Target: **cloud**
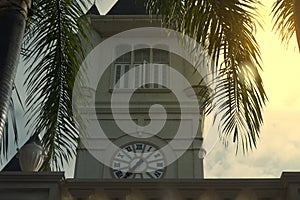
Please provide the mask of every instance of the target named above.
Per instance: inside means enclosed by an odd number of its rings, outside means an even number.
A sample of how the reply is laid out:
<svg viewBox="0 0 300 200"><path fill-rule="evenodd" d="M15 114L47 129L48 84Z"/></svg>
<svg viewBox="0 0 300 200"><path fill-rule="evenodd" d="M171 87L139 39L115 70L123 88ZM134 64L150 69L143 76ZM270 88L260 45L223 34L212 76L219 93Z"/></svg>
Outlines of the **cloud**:
<svg viewBox="0 0 300 200"><path fill-rule="evenodd" d="M227 149L219 143L216 146L208 156L204 159L205 163L205 178L211 178L215 177L218 178L223 177L225 178L234 177L238 178L243 177L280 177L282 171L291 171L300 170L299 154L300 148L299 126L300 118L300 111L291 112L289 111L284 111L272 110L265 113L266 122L261 131L261 137L258 143L258 147L244 155L241 153L235 156L235 145L231 144Z"/></svg>

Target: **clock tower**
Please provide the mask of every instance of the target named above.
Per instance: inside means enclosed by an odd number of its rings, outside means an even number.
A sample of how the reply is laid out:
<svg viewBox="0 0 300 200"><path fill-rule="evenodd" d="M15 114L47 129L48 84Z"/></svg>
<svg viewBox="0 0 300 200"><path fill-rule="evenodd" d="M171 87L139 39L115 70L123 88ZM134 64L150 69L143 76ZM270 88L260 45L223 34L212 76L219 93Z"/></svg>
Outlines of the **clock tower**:
<svg viewBox="0 0 300 200"><path fill-rule="evenodd" d="M110 37L115 46L98 51L100 58L105 52L111 61L102 74L99 74L99 81L96 88L86 88L85 95L91 95L95 104L95 116L92 120L97 121L104 134L105 142L102 138L94 136L100 131L94 128L92 135L87 135L88 142L81 142L78 148L78 154L76 159L75 178L96 179L203 179L203 160L198 156L202 144L203 112L200 107L202 94L194 91L195 85L199 88L200 74L195 73L195 68L184 58L172 51L172 45L177 42L176 39L161 40L159 34L150 31L143 35L146 39L134 35L134 33L120 37L121 32L143 27L155 27L160 28L162 24L159 18L154 17L150 19L146 12L143 3L135 4L135 0L119 0L106 15L99 15L94 5L90 11L90 38L93 45L83 44L89 54L97 45L105 43ZM181 75L191 87L182 86L180 79ZM125 124L130 120L135 128L127 128ZM126 101L122 98L128 94L128 113L126 109ZM175 91L181 91L183 97L177 95ZM106 161L101 160L96 156L105 157ZM107 146L116 146L111 151ZM112 100L118 103L113 105ZM192 105L192 101L198 103ZM129 120L125 115L129 114Z"/></svg>

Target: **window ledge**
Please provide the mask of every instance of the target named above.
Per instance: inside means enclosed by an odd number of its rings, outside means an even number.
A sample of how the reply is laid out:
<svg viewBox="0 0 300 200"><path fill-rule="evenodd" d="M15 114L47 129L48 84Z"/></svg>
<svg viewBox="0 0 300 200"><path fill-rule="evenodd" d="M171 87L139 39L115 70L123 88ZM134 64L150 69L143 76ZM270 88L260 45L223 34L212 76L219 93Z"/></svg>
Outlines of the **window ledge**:
<svg viewBox="0 0 300 200"><path fill-rule="evenodd" d="M141 88L137 89L123 88L120 88L116 89L109 89L110 94L111 93L113 92L122 93L134 93L132 92L137 93L170 93L171 91L170 89L166 88Z"/></svg>

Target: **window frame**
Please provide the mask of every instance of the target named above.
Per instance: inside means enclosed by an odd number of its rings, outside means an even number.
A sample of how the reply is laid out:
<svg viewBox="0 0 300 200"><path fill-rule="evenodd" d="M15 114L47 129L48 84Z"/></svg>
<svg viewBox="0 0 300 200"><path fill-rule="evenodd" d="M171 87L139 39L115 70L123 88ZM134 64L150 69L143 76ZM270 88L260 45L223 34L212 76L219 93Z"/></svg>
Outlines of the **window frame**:
<svg viewBox="0 0 300 200"><path fill-rule="evenodd" d="M136 65L142 64L146 64L139 62L135 62L135 53L134 53L136 50L149 49L150 57L149 55L149 60L151 65L168 65L169 67L171 60L171 56L170 52L165 49L169 49L167 45L156 45L152 46L140 44L139 45L131 46L130 51L130 63L128 62L121 62L116 59L112 64L112 72L111 91L116 90L129 90L136 89L135 85L136 85L136 77L129 77L130 80L130 78L134 78L134 84L132 85L128 84L127 87L115 87L117 81L116 78L116 66L119 65L129 65L129 70L136 67ZM150 84L153 86L149 87L142 87L137 89L140 92L148 92L146 91L152 92L150 91L164 92L163 90L169 91L168 86L169 88L170 78L170 74L169 70L167 70L165 76L165 83L168 87L159 86L155 87L155 84ZM155 50L164 51L166 51L168 56L168 61L160 63L153 63L154 57L154 52ZM151 70L148 73L150 77L155 78L151 74L155 70ZM143 75L143 79L147 78L146 77L147 71L146 73L142 72ZM118 49L115 49L115 54L117 50ZM121 71L121 75L122 77L122 73ZM163 79L162 76L161 79ZM160 48L163 47L165 48Z"/></svg>

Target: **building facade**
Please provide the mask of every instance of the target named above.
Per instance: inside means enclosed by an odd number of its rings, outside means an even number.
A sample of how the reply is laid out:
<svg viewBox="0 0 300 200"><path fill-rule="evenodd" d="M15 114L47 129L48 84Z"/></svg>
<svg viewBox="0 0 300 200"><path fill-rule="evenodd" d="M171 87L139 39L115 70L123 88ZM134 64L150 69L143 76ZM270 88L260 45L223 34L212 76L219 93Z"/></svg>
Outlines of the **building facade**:
<svg viewBox="0 0 300 200"><path fill-rule="evenodd" d="M168 50L171 44L179 41L173 40L159 41L157 35L146 35L155 42L149 43L130 36L124 37L114 48L106 49L108 56L112 55L110 63L104 71L96 88L88 88L84 91L86 96L91 95L95 102L95 117L90 119L99 123L103 128L109 141L120 148L114 152L108 152L104 145L93 145L89 146L86 144L103 144L102 138L93 135L87 138L87 142L79 145L74 178L65 180L63 172L0 172L0 200L134 200L293 200L300 200L300 172L283 172L280 178L242 179L205 179L203 173L203 160L198 156L201 152L203 125L202 111L196 112L197 116L190 114L194 107L189 106L189 98L196 98L201 104L204 93L197 93L196 97L190 94L190 89L199 89L199 82L202 78L186 60ZM106 16L101 16L95 7L91 7L90 14L91 38L92 44L83 44L88 54L96 46L110 37L127 30L144 27L161 27L161 20L154 18L150 21L143 5L135 5L132 1L120 0ZM153 104L161 104L167 112L167 121L161 131L150 137L140 137L149 134L144 128L135 130L132 135L126 133L118 127L112 112L111 101L113 93L129 93L135 90L130 100L130 120L140 127L147 126L151 120L163 120L163 111L159 109L149 117L149 110ZM182 114L187 114L185 119L186 123L184 127L185 133L192 142L187 149L182 149L178 146L171 146L169 153L174 152L175 161L169 166L166 161L170 155L160 150L163 146L168 146L176 137L175 133L178 129ZM188 96L182 107L191 109L186 113L180 109L179 98L172 93L173 83L178 82L164 66L171 66L191 82L192 88L186 88L183 94ZM125 112L122 106L124 102L120 99L118 106L115 111L123 122L129 118L121 118ZM98 160L97 155L102 155L108 153L111 166L107 166ZM123 76L130 70L134 70L131 76ZM178 151L183 151L182 156L176 157ZM191 137L191 132L196 129L195 136ZM119 56L115 56L119 51L123 52ZM193 120L199 122L194 124ZM150 155L145 157L141 155ZM135 157L131 157L134 153Z"/></svg>
<svg viewBox="0 0 300 200"><path fill-rule="evenodd" d="M97 179L65 179L62 172L43 173L43 172L34 173L18 172L0 172L0 199L3 200L94 200L127 200L131 199L142 200L161 200L159 199L180 200L300 200L300 172L283 172L280 178L264 179L266 178L256 179L205 179L201 180L191 179L184 179L180 180L176 179L152 180L135 179L131 180Z"/></svg>
<svg viewBox="0 0 300 200"><path fill-rule="evenodd" d="M201 79L200 73L195 73L194 65L170 50L175 43L179 43L176 37L161 39L160 32L145 31L138 35L133 30L133 34L117 35L128 30L146 27L153 27L160 28L162 24L160 19L146 15L144 6L134 6L133 1L119 1L106 16L98 15L94 7L90 14L90 37L93 45L84 44L88 54L96 48L98 44L103 43L109 38L114 44L113 48L107 48L94 54L92 58L100 56L106 51L105 57L110 57L110 62L108 66L102 66L101 60L94 65L99 68L105 68L95 88L88 87L86 93L90 92L95 100L95 110L96 114L92 120L97 120L105 133L105 139L120 148L112 153L108 159L106 165L99 161L97 155L108 155L107 146L103 144L103 138L95 136L98 130L92 130L94 134L88 136L79 148L76 163L75 178L108 179L123 179L127 178L144 179L203 179L203 159L199 158L199 153L201 149L203 125L203 112L199 107L199 102L202 94L198 94L197 105L190 103L195 101L195 96L189 94L193 87L200 87L199 83ZM117 115L122 124L130 120L138 126L129 134L122 130L115 121L115 115ZM151 123L159 123L165 121L160 130L153 134L148 127ZM172 70L174 70L189 81L190 87L182 86L180 81ZM125 118L127 99L122 99L127 93L131 95L129 104L130 118ZM117 96L117 102L112 110L112 103L113 94ZM174 94L173 89L181 88L180 95ZM164 109L151 107L158 104ZM153 109L152 116L148 113ZM191 141L189 145L182 145ZM170 159L175 162L169 164ZM155 129L160 125L155 125ZM125 76L128 71L129 75Z"/></svg>

